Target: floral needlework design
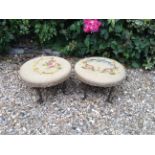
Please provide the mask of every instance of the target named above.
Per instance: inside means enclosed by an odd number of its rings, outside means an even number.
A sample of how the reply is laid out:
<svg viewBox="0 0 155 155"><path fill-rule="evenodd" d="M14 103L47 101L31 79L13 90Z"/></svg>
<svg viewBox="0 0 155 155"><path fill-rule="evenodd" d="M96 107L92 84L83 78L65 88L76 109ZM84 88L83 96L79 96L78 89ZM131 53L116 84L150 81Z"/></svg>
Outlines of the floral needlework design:
<svg viewBox="0 0 155 155"><path fill-rule="evenodd" d="M92 59L88 59L82 62L82 66L80 66L84 69L87 69L88 70L100 73L109 73L107 74L113 75L117 74L119 71L119 70L114 61L110 61L106 59L102 58L90 58Z"/></svg>
<svg viewBox="0 0 155 155"><path fill-rule="evenodd" d="M62 68L60 64L54 59L56 58L51 57L49 58L45 57L41 57L41 58L34 62L33 66L33 70L38 73L41 74L52 74L56 72Z"/></svg>

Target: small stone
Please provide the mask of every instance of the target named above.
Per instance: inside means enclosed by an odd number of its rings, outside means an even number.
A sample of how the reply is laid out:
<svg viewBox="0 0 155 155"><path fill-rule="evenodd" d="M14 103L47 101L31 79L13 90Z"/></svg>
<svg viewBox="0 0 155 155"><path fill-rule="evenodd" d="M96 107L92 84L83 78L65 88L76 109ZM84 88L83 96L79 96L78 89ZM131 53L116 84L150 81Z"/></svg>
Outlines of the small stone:
<svg viewBox="0 0 155 155"><path fill-rule="evenodd" d="M57 56L61 56L61 53L57 51L53 51L50 49L44 49L43 51L45 55Z"/></svg>
<svg viewBox="0 0 155 155"><path fill-rule="evenodd" d="M11 55L19 55L24 54L24 49L20 48L14 48L10 50L9 53Z"/></svg>
<svg viewBox="0 0 155 155"><path fill-rule="evenodd" d="M91 119L89 119L89 122L93 125L95 122L95 120Z"/></svg>
<svg viewBox="0 0 155 155"><path fill-rule="evenodd" d="M14 128L10 128L7 130L7 134L14 135L16 134L16 132Z"/></svg>
<svg viewBox="0 0 155 155"><path fill-rule="evenodd" d="M47 55L52 55L52 53L53 53L51 49L43 49L43 52Z"/></svg>
<svg viewBox="0 0 155 155"><path fill-rule="evenodd" d="M6 123L6 120L4 116L0 116L0 124L2 125Z"/></svg>
<svg viewBox="0 0 155 155"><path fill-rule="evenodd" d="M39 101L38 100L38 96L33 95L32 98L33 102Z"/></svg>
<svg viewBox="0 0 155 155"><path fill-rule="evenodd" d="M143 128L143 126L144 120L142 118L138 120L138 124L139 128Z"/></svg>
<svg viewBox="0 0 155 155"><path fill-rule="evenodd" d="M73 126L72 129L78 132L81 132L81 129L77 127Z"/></svg>
<svg viewBox="0 0 155 155"><path fill-rule="evenodd" d="M96 112L94 113L99 114L99 112L97 110L93 109L92 108L92 112Z"/></svg>
<svg viewBox="0 0 155 155"><path fill-rule="evenodd" d="M27 118L28 115L27 112L23 111L21 112L20 112L19 116L20 114L20 118Z"/></svg>
<svg viewBox="0 0 155 155"><path fill-rule="evenodd" d="M53 51L52 54L54 56L61 56L61 53L57 51Z"/></svg>
<svg viewBox="0 0 155 155"><path fill-rule="evenodd" d="M27 130L24 126L22 129L25 133Z"/></svg>

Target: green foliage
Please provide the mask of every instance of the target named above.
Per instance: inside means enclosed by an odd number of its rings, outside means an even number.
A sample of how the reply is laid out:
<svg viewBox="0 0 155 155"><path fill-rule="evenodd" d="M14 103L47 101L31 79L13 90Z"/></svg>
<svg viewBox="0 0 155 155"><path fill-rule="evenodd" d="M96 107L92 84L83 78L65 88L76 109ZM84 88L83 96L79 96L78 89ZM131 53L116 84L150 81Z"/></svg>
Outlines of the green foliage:
<svg viewBox="0 0 155 155"><path fill-rule="evenodd" d="M30 27L29 20L0 20L0 52L2 52L6 50L7 48L11 43L13 41L16 39L20 38L22 36L29 34L29 29Z"/></svg>
<svg viewBox="0 0 155 155"><path fill-rule="evenodd" d="M53 21L36 21L34 25L34 31L36 35L36 37L39 43L42 45L50 41L53 37L57 36L57 32L56 28L57 24L55 20L51 20Z"/></svg>
<svg viewBox="0 0 155 155"><path fill-rule="evenodd" d="M100 20L102 23L102 25L99 32L88 34L83 31L83 20L31 20L26 19L22 20L0 20L0 51L4 51L6 48L14 43L18 43L21 38L25 38L30 39L39 44L37 46L47 46L53 48L62 52L66 55L78 56L80 57L97 55L95 56L104 56L113 58L118 60L123 63L135 68L143 67L146 69L151 69L155 67L155 20L146 19L142 20L122 20L116 19Z"/></svg>

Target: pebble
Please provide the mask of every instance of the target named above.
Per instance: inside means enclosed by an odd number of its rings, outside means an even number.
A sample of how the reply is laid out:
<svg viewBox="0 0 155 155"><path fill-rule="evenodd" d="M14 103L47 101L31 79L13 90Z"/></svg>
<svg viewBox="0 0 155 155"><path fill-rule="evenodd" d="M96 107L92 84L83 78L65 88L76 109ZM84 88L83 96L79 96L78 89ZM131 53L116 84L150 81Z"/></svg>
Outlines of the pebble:
<svg viewBox="0 0 155 155"><path fill-rule="evenodd" d="M62 55L61 52L57 51L54 51L50 49L35 49L21 48L13 48L9 50L8 53L11 57L12 56L18 57L20 55L21 56L25 54L26 55L32 55L32 54L36 55L36 53L39 54L51 55L56 56L61 56Z"/></svg>
<svg viewBox="0 0 155 155"><path fill-rule="evenodd" d="M19 55L24 54L24 49L22 48L12 48L9 52L10 55Z"/></svg>
<svg viewBox="0 0 155 155"><path fill-rule="evenodd" d="M0 116L0 125L4 125L6 122L6 120L4 116Z"/></svg>
<svg viewBox="0 0 155 155"><path fill-rule="evenodd" d="M44 49L43 52L45 55L50 55L57 56L61 56L61 53L57 51L54 51L50 49Z"/></svg>

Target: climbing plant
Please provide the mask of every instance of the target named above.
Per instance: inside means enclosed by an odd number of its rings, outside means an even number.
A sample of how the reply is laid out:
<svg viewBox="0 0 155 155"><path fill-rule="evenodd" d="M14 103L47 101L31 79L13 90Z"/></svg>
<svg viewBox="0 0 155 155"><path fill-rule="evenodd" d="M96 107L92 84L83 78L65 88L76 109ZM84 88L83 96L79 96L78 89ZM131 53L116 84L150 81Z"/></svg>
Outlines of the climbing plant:
<svg viewBox="0 0 155 155"><path fill-rule="evenodd" d="M78 20L30 20L26 19L20 20L6 20L2 19L4 20L0 20L0 51L5 52L7 48L12 46L15 42L17 45L21 38L25 38L34 42L38 44L37 47L47 47L61 52L65 55L82 57L87 56L94 56L92 55L110 57L118 60L123 63L135 68L142 67L146 69L151 69L155 67L155 20L148 19L140 20L139 19L135 20L128 19L124 20L115 19L83 20L82 19Z"/></svg>

